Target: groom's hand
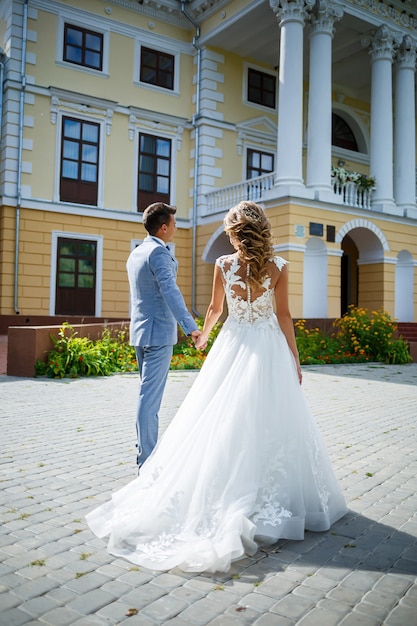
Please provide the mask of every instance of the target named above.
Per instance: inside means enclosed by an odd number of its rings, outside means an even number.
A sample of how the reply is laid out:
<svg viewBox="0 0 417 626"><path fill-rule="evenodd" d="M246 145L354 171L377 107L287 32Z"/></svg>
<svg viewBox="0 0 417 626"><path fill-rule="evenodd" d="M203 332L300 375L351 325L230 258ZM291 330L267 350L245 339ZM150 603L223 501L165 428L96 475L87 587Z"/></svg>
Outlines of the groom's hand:
<svg viewBox="0 0 417 626"><path fill-rule="evenodd" d="M201 332L200 334L197 339L196 338L195 345L196 349L200 350L204 350L207 346L207 340L203 335Z"/></svg>
<svg viewBox="0 0 417 626"><path fill-rule="evenodd" d="M195 346L196 346L197 341L201 334L201 332L200 330L196 330L191 333L191 336Z"/></svg>

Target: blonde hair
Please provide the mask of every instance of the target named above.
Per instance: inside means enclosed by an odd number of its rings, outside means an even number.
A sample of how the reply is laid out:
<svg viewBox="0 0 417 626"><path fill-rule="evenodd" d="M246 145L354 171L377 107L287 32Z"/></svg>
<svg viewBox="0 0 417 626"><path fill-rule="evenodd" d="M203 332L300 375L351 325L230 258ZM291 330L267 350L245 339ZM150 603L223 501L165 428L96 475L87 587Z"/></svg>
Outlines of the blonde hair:
<svg viewBox="0 0 417 626"><path fill-rule="evenodd" d="M253 287L259 287L264 280L266 264L274 255L272 240L271 225L261 207L255 203L250 201L243 201L229 210L224 219L224 228L226 233L234 239L234 243L240 258L246 262L250 267L250 272L248 280Z"/></svg>

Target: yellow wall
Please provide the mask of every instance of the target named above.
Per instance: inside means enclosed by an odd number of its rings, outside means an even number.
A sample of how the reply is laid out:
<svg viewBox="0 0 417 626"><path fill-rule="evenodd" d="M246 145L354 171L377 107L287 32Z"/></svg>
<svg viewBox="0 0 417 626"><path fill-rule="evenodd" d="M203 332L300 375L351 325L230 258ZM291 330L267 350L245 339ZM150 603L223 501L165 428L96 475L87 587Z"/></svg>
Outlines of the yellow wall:
<svg viewBox="0 0 417 626"><path fill-rule="evenodd" d="M180 64L180 95L161 90L156 90L134 84L138 79L134 72L135 48L135 38L110 31L108 77L81 69L76 65L56 63L57 30L58 17L54 14L38 10L38 20L28 20L28 27L37 33L37 42L28 42L28 53L36 53L36 65L28 66L28 72L34 76L37 85L47 87L51 86L82 94L87 94L119 103L124 106L132 106L152 110L156 109L161 112L189 119L193 111L191 96L194 89L190 77L193 73L192 58L193 50L190 45L190 55L182 53ZM150 20L144 16L131 12L130 26L144 27L147 32L160 35L161 44L173 49L174 41L191 41L191 35L188 31L170 26L154 19L155 28L151 30L146 25ZM45 41L51 42L49 46L41 45ZM140 39L140 31L136 32Z"/></svg>
<svg viewBox="0 0 417 626"><path fill-rule="evenodd" d="M295 317L303 317L303 289L304 255L301 251L291 249L291 245L305 245L309 237L309 223L312 221L324 224L324 241L327 224L334 225L337 233L346 223L352 220L352 214L343 210L327 210L320 208L286 204L275 206L271 206L266 209L273 233L274 243L281 246L279 254L289 261L289 297L291 313ZM369 212L362 215L363 219L379 228L389 243L390 250L380 253L388 259L386 263L359 264L359 298L358 305L366 308L377 309L382 308L394 316L395 312L394 294L395 286L395 264L388 260L396 257L401 250L406 249L417 259L417 223L414 231L408 224L399 224L389 219L378 218L377 214ZM199 311L204 313L210 300L213 265L202 262L201 257L208 241L221 223L221 221L199 227L198 232L197 259L197 303ZM328 318L340 317L341 277L341 257L337 255L328 255ZM295 237L295 224L304 226L306 237ZM341 243L324 242L329 250L341 251ZM417 292L417 272L415 278Z"/></svg>
<svg viewBox="0 0 417 626"><path fill-rule="evenodd" d="M135 85L135 38L129 35L110 32L109 78L56 62L58 15L37 9L36 20L29 18L28 29L36 33L36 40L28 42L28 53L36 55L36 65L27 64L27 72L35 81L34 105L25 103L25 116L34 122L24 127L24 138L34 149L23 148L23 163L33 168L31 173L23 172L22 185L31 187L31 198L50 203L53 199L55 179L59 179L59 116L56 124L51 122L51 102L47 91L51 86L83 95L119 103L120 107L113 113L111 134L102 133L101 140L104 144L103 199L105 208L135 213L137 180L134 168L137 141L129 139L129 106L190 121L196 108L192 100L195 90L195 50L191 45L194 28L183 28L110 4L109 26L114 20L135 29L138 37L150 32L174 51L175 42L189 45L189 52L180 54L180 95ZM120 220L114 212L108 220L97 211L85 209L86 215L75 215L70 205L61 212L46 211L40 201L38 209L29 209L24 197L20 228L19 249L19 308L23 314L48 314L50 298L51 236L52 230L103 236L102 316L122 317L128 314L128 289L125 266L132 239L142 238L146 233L136 217ZM288 202L271 201L267 206L276 244L282 246L280 254L289 261L290 308L294 317L302 317L304 254L296 247L305 245L309 237L310 221L334 226L337 233L345 223L360 216L379 228L390 245L384 256L393 259L405 248L417 259L417 219L415 225L370 211L349 211L348 207ZM218 49L212 50L225 58L216 68L225 78L217 87L225 98L215 106L225 122L221 139L216 140L214 148L222 152L213 165L222 172L215 182L217 188L242 181L245 151L238 155L237 136L231 125L265 116L276 126L277 112L243 103L242 95L245 63L252 60ZM379 262L371 265L361 264L359 270L359 305L385 309L393 315L395 264ZM1 238L0 243L0 313L13 313L15 209L5 206L0 211ZM193 161L190 156L195 146L188 127L183 131L181 148L175 151L176 178L172 181L179 218L188 219L193 202L191 195ZM217 221L197 227L196 308L203 316L211 297L213 264L202 262L202 255L208 241L221 223L222 215ZM192 287L192 230L184 225L178 229L175 240L179 269L178 282L190 307ZM328 255L328 315L335 318L340 314L340 256ZM72 0L61 5L67 9L73 7L106 18L106 4L101 1ZM367 126L369 120L369 103L358 101L347 91L342 104L353 108ZM92 121L103 120L103 114L62 105L59 110L69 115L91 116ZM202 23L202 34L221 26L223 6ZM226 13L228 18L249 4L251 0L234 0L227 4ZM369 167L352 156L345 168L369 174ZM140 113L136 128L156 134L158 126L141 125ZM305 226L305 237L296 237L295 225ZM340 252L341 244L325 242L328 249ZM273 152L276 148L259 142L259 148ZM246 142L256 144L256 129ZM415 311L417 320L417 276ZM333 92L334 103L340 94ZM175 129L165 131L171 136ZM309 87L305 83L305 97ZM259 132L269 129L258 127Z"/></svg>
<svg viewBox="0 0 417 626"><path fill-rule="evenodd" d="M52 230L84 235L99 235L103 237L102 307L102 317L128 317L129 307L129 291L125 265L129 254L132 239L143 239L147 233L141 224L136 223L34 210L22 209L20 218L18 300L19 310L22 315L45 315L49 314ZM1 261L3 276L1 284L1 314L12 314L14 310L14 261L15 209L7 207L3 207L1 223L5 238ZM191 305L191 231L179 228L175 238L176 254L180 260L178 283L189 306Z"/></svg>

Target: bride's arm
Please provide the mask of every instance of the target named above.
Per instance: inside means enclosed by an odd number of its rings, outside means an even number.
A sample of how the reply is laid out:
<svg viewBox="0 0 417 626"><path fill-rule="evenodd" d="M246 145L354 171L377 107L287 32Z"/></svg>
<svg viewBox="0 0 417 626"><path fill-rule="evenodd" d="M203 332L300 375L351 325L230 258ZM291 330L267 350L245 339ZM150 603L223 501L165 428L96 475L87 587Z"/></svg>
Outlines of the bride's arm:
<svg viewBox="0 0 417 626"><path fill-rule="evenodd" d="M298 352L295 335L294 326L288 303L288 268L286 264L280 271L280 275L275 287L275 295L276 311L280 326L284 334L290 349L294 357L297 369L298 377L301 385L302 380L302 376Z"/></svg>
<svg viewBox="0 0 417 626"><path fill-rule="evenodd" d="M224 292L223 283L219 266L216 263L214 271L212 293L211 301L207 310L202 332L195 344L197 349L203 349L206 347L209 334L215 324L218 320L223 311L224 297L225 296Z"/></svg>

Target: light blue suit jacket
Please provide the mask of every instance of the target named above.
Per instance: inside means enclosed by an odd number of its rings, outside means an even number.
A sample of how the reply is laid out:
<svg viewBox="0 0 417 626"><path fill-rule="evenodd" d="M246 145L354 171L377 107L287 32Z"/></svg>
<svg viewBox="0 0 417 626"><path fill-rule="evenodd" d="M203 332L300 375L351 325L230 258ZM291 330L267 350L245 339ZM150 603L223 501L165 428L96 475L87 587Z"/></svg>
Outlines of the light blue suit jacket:
<svg viewBox="0 0 417 626"><path fill-rule="evenodd" d="M177 262L171 253L159 239L148 235L142 243L131 252L126 264L130 287L131 309L130 336L130 344L134 346L153 346L174 345L178 339L177 325L178 323L186 335L197 329L197 325L187 309L182 295L176 282L177 268Z"/></svg>

